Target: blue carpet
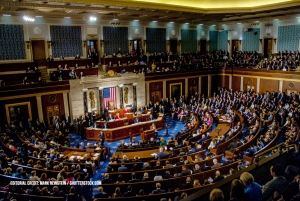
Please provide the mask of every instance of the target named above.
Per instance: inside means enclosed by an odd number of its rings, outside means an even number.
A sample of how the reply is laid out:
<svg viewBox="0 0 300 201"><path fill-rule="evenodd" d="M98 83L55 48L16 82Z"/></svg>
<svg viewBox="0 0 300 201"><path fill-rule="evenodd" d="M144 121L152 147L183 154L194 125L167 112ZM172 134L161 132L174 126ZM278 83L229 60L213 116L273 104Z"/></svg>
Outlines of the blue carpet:
<svg viewBox="0 0 300 201"><path fill-rule="evenodd" d="M168 124L169 128L168 132L170 136L166 137L165 136L166 132L165 127L161 130L157 132L159 137L163 137L167 141L171 139L171 137L175 137L176 134L183 129L184 129L185 124L177 120L173 120L172 118L167 116L166 119L166 123ZM120 143L120 141L117 141L113 142L105 142L104 145L110 147L111 150L105 161L101 161L101 168L96 170L96 174L90 180L95 181L103 179L103 175L106 171L106 169L108 165L109 160L112 155L117 149L117 148ZM96 141L92 141L82 140L79 135L74 134L76 133L71 133L70 135L69 133L70 139L70 146L75 148L76 144L83 142L86 146L88 142L92 143L96 143ZM133 140L140 140L140 136L135 136L137 137L133 137ZM123 140L128 143L130 142L130 138L127 138Z"/></svg>

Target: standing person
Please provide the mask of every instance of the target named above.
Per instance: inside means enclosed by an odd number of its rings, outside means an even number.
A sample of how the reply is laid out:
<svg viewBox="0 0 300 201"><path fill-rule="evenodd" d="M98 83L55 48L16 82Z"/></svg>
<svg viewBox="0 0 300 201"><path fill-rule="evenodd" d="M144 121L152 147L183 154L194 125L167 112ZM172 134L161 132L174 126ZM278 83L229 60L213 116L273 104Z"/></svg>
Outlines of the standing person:
<svg viewBox="0 0 300 201"><path fill-rule="evenodd" d="M100 131L99 138L100 136L100 142L101 146L104 146L105 137L103 131Z"/></svg>

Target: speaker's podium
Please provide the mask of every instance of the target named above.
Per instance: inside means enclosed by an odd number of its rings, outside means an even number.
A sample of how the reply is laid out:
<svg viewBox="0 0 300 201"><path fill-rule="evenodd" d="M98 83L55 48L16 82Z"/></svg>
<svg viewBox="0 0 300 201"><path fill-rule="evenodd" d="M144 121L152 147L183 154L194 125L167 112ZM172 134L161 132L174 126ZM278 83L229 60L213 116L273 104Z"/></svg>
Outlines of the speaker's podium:
<svg viewBox="0 0 300 201"><path fill-rule="evenodd" d="M155 137L155 130L144 130L146 131L141 131L141 139L144 140L149 141L150 139Z"/></svg>

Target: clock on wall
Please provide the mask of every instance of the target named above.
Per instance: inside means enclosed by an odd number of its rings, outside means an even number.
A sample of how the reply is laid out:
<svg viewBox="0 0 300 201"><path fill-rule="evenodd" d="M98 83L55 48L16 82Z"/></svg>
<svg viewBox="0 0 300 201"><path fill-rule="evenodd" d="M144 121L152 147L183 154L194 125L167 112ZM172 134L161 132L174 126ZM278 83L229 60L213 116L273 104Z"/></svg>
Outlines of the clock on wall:
<svg viewBox="0 0 300 201"><path fill-rule="evenodd" d="M54 95L50 95L52 96L49 96L49 100L51 103L55 103L56 101L56 97Z"/></svg>

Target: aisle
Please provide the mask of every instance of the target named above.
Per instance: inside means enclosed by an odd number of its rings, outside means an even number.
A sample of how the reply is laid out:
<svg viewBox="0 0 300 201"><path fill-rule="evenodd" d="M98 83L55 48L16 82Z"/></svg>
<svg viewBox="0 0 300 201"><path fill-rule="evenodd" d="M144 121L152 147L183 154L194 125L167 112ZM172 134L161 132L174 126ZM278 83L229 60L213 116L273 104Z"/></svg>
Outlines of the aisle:
<svg viewBox="0 0 300 201"><path fill-rule="evenodd" d="M163 137L167 141L171 139L171 137L175 137L175 136L180 130L184 129L184 124L182 122L173 120L169 117L167 115L166 120L170 130L168 130L169 136L165 137L166 132L165 127L161 130L157 132L159 137ZM104 145L110 147L110 152L106 160L101 162L101 169L97 169L95 174L92 179L94 181L103 179L103 175L106 171L106 169L108 165L109 160L112 155L117 149L118 145L120 145L121 141L117 141L115 142L105 142ZM77 135L73 133L71 133L70 135L69 133L70 139L70 146L72 147L76 146L76 144L83 142L84 142L85 146L86 146L88 142L92 143L96 143L96 141L86 141L82 140L79 135ZM140 136L135 136L137 137L133 137L133 140L140 140ZM127 138L123 140L128 144L130 140L131 139Z"/></svg>

